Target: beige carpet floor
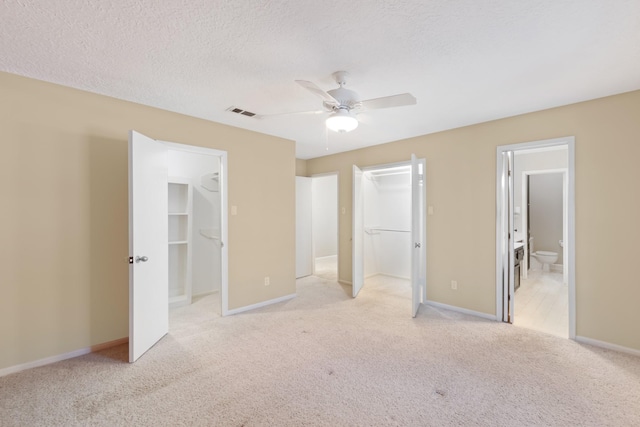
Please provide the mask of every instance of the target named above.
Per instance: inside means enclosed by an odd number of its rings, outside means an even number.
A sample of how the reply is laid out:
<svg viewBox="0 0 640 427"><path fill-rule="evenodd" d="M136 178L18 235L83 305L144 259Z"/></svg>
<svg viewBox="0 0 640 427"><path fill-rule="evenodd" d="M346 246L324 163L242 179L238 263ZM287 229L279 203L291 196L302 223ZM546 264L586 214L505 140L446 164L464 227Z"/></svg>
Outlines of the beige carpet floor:
<svg viewBox="0 0 640 427"><path fill-rule="evenodd" d="M367 284L355 300L349 296L351 289L330 281L309 277L298 281L298 298L250 312L223 318L211 314L217 301L216 295L196 300L193 305L172 311L170 334L134 364L126 363L126 345L0 378L0 426L358 426L640 426L640 358L582 345L547 334L430 307L422 307L417 318L410 318L410 305L404 291L390 292L388 287Z"/></svg>
<svg viewBox="0 0 640 427"><path fill-rule="evenodd" d="M337 281L338 277L337 270L337 256L332 256L320 257L315 259L315 271L314 275L322 279L333 281Z"/></svg>

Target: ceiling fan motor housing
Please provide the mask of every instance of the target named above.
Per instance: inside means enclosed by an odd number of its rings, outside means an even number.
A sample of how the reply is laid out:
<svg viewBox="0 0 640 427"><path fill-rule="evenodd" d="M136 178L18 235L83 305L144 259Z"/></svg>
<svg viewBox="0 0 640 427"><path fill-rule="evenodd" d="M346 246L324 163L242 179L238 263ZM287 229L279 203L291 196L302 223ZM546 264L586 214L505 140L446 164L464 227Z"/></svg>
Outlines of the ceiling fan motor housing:
<svg viewBox="0 0 640 427"><path fill-rule="evenodd" d="M356 92L345 88L341 86L341 87L331 90L326 92L339 102L339 106L332 105L324 101L324 106L330 110L333 110L341 108L346 108L350 110L359 107L360 103L360 99Z"/></svg>

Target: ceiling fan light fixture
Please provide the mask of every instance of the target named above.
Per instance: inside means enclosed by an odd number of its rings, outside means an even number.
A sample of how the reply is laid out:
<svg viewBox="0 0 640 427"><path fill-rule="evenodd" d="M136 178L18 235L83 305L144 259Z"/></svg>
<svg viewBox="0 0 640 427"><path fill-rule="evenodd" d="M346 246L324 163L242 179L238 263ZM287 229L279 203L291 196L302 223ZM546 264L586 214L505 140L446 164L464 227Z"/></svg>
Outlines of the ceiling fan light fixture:
<svg viewBox="0 0 640 427"><path fill-rule="evenodd" d="M344 133L349 132L357 128L358 124L358 121L347 109L342 108L338 109L327 118L326 122L326 126L331 130L335 132Z"/></svg>

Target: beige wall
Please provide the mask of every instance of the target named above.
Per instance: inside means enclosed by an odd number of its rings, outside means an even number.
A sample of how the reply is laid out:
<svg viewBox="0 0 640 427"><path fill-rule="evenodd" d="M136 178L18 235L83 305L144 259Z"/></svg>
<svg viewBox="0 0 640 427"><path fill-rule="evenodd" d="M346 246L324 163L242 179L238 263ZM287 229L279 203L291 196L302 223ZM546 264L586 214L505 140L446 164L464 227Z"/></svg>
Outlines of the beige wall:
<svg viewBox="0 0 640 427"><path fill-rule="evenodd" d="M153 138L228 151L229 204L238 206L238 216L229 216L229 309L236 308L295 293L295 147L293 142L140 105L0 72L0 196L2 200L0 221L0 369L122 338L128 336L128 221L127 146L128 130L134 129ZM265 288L263 281L268 274L272 284Z"/></svg>
<svg viewBox="0 0 640 427"><path fill-rule="evenodd" d="M296 176L307 176L307 160L301 159L296 159Z"/></svg>
<svg viewBox="0 0 640 427"><path fill-rule="evenodd" d="M411 152L427 160L427 204L434 207L434 215L427 217L428 300L495 315L496 146L575 135L576 171L576 309L577 335L640 350L640 309L640 283L630 270L638 257L637 243L640 239L640 194L638 187L640 180L640 91L624 94L457 129L307 161L307 175L339 170L340 176L339 206L346 208L346 214L340 216L340 280L351 281L351 208L352 164L364 166L409 160ZM450 280L458 280L458 291L450 290Z"/></svg>

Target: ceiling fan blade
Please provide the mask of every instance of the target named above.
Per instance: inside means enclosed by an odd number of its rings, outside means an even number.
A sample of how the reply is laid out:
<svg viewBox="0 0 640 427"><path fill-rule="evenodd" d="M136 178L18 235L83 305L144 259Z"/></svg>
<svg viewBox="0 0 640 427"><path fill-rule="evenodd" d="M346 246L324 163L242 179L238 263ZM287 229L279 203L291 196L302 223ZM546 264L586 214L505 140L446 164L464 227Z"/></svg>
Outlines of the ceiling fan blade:
<svg viewBox="0 0 640 427"><path fill-rule="evenodd" d="M417 99L409 93L405 93L396 95L372 99L361 101L362 108L367 110L388 108L395 107L411 105L415 105L417 103Z"/></svg>
<svg viewBox="0 0 640 427"><path fill-rule="evenodd" d="M338 106L340 103L334 98L326 92L324 91L315 84L311 82L303 80L295 80L295 82L316 95L322 98L327 104L334 105Z"/></svg>

